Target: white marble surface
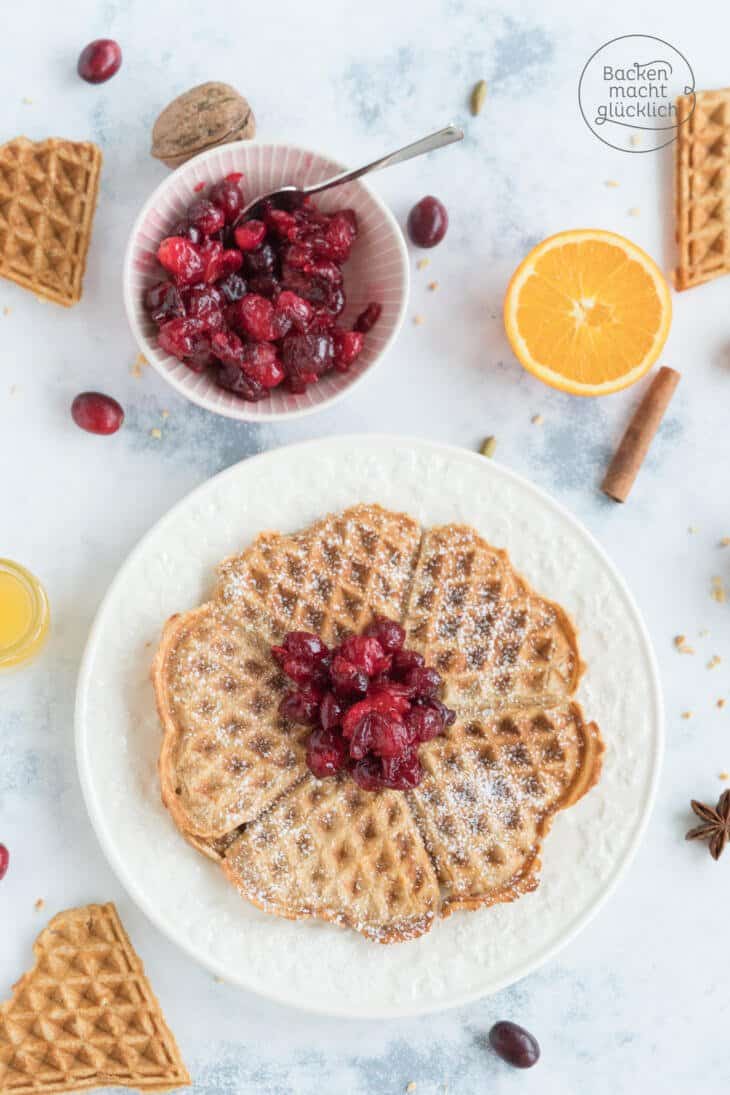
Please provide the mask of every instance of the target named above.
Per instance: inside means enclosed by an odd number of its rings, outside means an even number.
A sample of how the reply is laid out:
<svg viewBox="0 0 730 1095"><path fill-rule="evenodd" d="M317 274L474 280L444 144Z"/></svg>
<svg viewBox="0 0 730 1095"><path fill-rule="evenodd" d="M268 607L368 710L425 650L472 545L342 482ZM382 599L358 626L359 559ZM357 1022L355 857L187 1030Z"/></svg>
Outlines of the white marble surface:
<svg viewBox="0 0 730 1095"><path fill-rule="evenodd" d="M729 16L707 0L692 5L621 0L605 4L424 0L415 7L374 0L360 7L281 1L274 8L124 0L56 5L47 1L14 9L1 49L5 135L92 137L104 148L105 165L83 301L69 313L0 282L0 458L3 470L0 553L23 561L46 582L55 618L52 639L38 662L0 680L0 835L14 858L0 892L0 993L29 964L31 940L48 913L89 900L115 899L150 972L200 1093L396 1093L415 1080L418 1094L526 1091L557 1093L725 1091L730 1080L726 943L728 864L683 841L690 796L714 802L730 764L729 606L710 599L711 576L730 578L730 550L717 545L730 531L726 471L730 374L730 281L719 281L675 298L675 319L663 360L683 371L683 380L629 504L621 508L603 499L596 486L639 391L583 402L551 391L518 369L505 343L499 311L506 279L531 242L567 226L594 225L627 233L669 267L669 152L632 156L602 146L587 130L575 105L579 72L592 50L612 36L639 31L663 36L689 56L700 87L726 86ZM101 854L81 802L73 755L72 714L76 670L91 618L114 572L137 539L172 503L212 473L255 451L322 434L371 430L418 435L475 447L486 433L498 435L498 458L555 494L587 524L622 569L645 614L659 655L667 706L667 753L658 801L646 838L623 885L583 935L540 973L470 1008L410 1022L329 1022L277 1007L215 981L155 932L123 893ZM129 372L136 353L121 308L120 277L123 246L136 210L165 170L148 157L149 127L161 106L186 87L209 78L228 79L251 99L265 138L295 138L353 163L456 117L468 123L463 146L381 176L374 182L400 219L423 192L437 193L449 207L452 229L425 272L415 272L410 314L424 315L422 326L407 325L387 364L342 406L284 428L245 428L185 404L148 369L139 380ZM544 1059L532 1073L513 1074L485 1049L485 1031L503 1016L522 1022L541 1039ZM78 432L67 413L72 396L86 388L106 389L124 403L128 419L118 436L99 440ZM123 70L109 85L91 88L75 77L75 57L88 38L117 37L126 53ZM490 84L488 106L477 121L468 118L464 99L482 75ZM671 637L686 633L696 655L677 655Z"/></svg>

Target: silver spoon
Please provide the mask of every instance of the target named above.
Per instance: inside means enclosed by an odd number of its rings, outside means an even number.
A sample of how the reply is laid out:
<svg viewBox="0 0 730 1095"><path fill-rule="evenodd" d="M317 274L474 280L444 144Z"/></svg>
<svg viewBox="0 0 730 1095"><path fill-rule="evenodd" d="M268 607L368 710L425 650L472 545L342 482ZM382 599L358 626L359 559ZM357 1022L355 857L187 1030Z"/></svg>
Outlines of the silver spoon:
<svg viewBox="0 0 730 1095"><path fill-rule="evenodd" d="M306 197L352 181L372 172L406 161L463 139L463 130L452 124L436 132L357 169L347 170L329 179L306 186L285 185L258 197L246 205L233 223L233 228L251 214L263 201L284 198L295 206Z"/></svg>

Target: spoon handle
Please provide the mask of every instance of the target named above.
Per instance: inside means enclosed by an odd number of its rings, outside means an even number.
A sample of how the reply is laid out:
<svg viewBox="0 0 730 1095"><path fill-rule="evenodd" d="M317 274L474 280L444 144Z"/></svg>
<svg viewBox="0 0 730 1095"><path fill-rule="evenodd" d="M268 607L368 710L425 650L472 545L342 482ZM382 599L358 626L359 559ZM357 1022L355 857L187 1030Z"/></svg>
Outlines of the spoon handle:
<svg viewBox="0 0 730 1095"><path fill-rule="evenodd" d="M327 180L302 188L303 194L315 194L356 179L370 173L411 159L463 139L463 131L452 124L440 130L357 169L347 170Z"/></svg>

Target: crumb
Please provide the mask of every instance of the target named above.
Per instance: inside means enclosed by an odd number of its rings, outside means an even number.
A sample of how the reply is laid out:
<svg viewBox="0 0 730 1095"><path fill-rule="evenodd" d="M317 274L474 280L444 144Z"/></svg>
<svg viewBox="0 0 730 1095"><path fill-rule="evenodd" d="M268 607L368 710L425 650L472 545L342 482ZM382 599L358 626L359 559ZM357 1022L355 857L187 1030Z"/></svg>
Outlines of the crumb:
<svg viewBox="0 0 730 1095"><path fill-rule="evenodd" d="M720 709L724 708L727 701L723 698L719 698L716 702L716 706Z"/></svg>
<svg viewBox="0 0 730 1095"><path fill-rule="evenodd" d="M631 207L627 212L629 216L636 217L640 215L640 207Z"/></svg>
<svg viewBox="0 0 730 1095"><path fill-rule="evenodd" d="M430 259L427 257L422 257L417 261L416 265L418 270L422 270L426 268L430 263Z"/></svg>
<svg viewBox="0 0 730 1095"><path fill-rule="evenodd" d="M714 655L707 664L707 669L712 669L721 663L722 659L719 655Z"/></svg>
<svg viewBox="0 0 730 1095"><path fill-rule="evenodd" d="M152 646L152 640L149 640L144 644L146 649Z"/></svg>
<svg viewBox="0 0 730 1095"><path fill-rule="evenodd" d="M543 424L544 420L543 415L538 413L532 416L531 420L532 424L537 425Z"/></svg>
<svg viewBox="0 0 730 1095"><path fill-rule="evenodd" d="M12 308L9 306L4 306L3 309L3 314L4 316L8 316L12 313Z"/></svg>
<svg viewBox="0 0 730 1095"><path fill-rule="evenodd" d="M23 96L25 97L22 97L21 102L25 105L31 105L33 104L33 100L27 96Z"/></svg>
<svg viewBox="0 0 730 1095"><path fill-rule="evenodd" d="M610 179L605 181L605 186L611 188L616 188L620 185L618 181Z"/></svg>
<svg viewBox="0 0 730 1095"><path fill-rule="evenodd" d="M416 314L413 318L413 324L419 326L417 325L422 325L424 321L424 317L420 314Z"/></svg>
<svg viewBox="0 0 730 1095"><path fill-rule="evenodd" d="M641 135L639 133L635 133L630 136L629 140L629 144L633 147L637 147L641 145L642 141Z"/></svg>
<svg viewBox="0 0 730 1095"><path fill-rule="evenodd" d="M714 600L719 603L725 603L727 599L727 591L721 577L719 576L713 576L711 582L711 595Z"/></svg>
<svg viewBox="0 0 730 1095"><path fill-rule="evenodd" d="M730 536L723 536L719 542L719 546L723 548L730 546ZM7 309L3 311L5 311L7 315Z"/></svg>
<svg viewBox="0 0 730 1095"><path fill-rule="evenodd" d="M39 911L43 909L45 905L45 902L43 898L38 898L34 904L34 910Z"/></svg>
<svg viewBox="0 0 730 1095"><path fill-rule="evenodd" d="M694 648L687 644L686 636L682 635L676 635L674 641L675 647L680 654L695 654Z"/></svg>
<svg viewBox="0 0 730 1095"><path fill-rule="evenodd" d="M410 1081L405 1088L406 1093L411 1093L416 1091L417 1085L415 1081Z"/></svg>
<svg viewBox="0 0 730 1095"><path fill-rule="evenodd" d="M730 775L727 771L723 771L719 773L719 779L723 781L728 781L726 780L730 779Z"/></svg>
<svg viewBox="0 0 730 1095"><path fill-rule="evenodd" d="M480 448L480 453L486 457L492 457L496 449L497 443L495 436L488 436L483 442Z"/></svg>
<svg viewBox="0 0 730 1095"><path fill-rule="evenodd" d="M149 363L144 354L138 352L138 354L130 368L130 372L135 378L139 378L142 376L143 368L149 364Z"/></svg>
<svg viewBox="0 0 730 1095"><path fill-rule="evenodd" d="M223 978L217 975L214 975L213 978L214 982L220 984L224 984L225 982Z"/></svg>
<svg viewBox="0 0 730 1095"><path fill-rule="evenodd" d="M170 413L168 409L163 409L161 412L161 416L164 420L165 419L169 418Z"/></svg>
<svg viewBox="0 0 730 1095"><path fill-rule="evenodd" d="M18 385L13 383L10 387L9 392L10 396L14 396L18 391Z"/></svg>
<svg viewBox="0 0 730 1095"><path fill-rule="evenodd" d="M154 439L159 441L162 437L162 431L158 428L152 428L150 431L150 436Z"/></svg>
<svg viewBox="0 0 730 1095"><path fill-rule="evenodd" d="M427 284L429 285L427 286L428 290L432 291L436 291L438 289L439 285L438 281L433 281Z"/></svg>
<svg viewBox="0 0 730 1095"><path fill-rule="evenodd" d="M688 533L692 535L697 534L698 530L697 526L693 525L692 525L688 527Z"/></svg>
<svg viewBox="0 0 730 1095"><path fill-rule="evenodd" d="M692 718L692 714L694 714L690 711L683 711L681 717L686 720L687 720Z"/></svg>
<svg viewBox="0 0 730 1095"><path fill-rule="evenodd" d="M709 636L710 633L708 629L701 629L698 633L700 637L705 637Z"/></svg>

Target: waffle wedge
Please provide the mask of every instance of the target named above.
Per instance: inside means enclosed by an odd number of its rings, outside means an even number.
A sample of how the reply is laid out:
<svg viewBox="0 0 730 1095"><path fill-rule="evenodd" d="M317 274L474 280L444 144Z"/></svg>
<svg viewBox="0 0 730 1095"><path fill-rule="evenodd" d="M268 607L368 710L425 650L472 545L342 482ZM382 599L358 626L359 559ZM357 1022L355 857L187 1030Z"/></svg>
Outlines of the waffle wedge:
<svg viewBox="0 0 730 1095"><path fill-rule="evenodd" d="M97 200L102 158L101 150L91 142L74 142L56 138L35 142L21 136L0 147L0 276L15 282L40 297L69 307L80 300L93 219Z"/></svg>
<svg viewBox="0 0 730 1095"><path fill-rule="evenodd" d="M698 92L694 96L682 96L676 101L679 123L675 154L675 194L676 232L679 260L675 273L675 288L684 290L730 272L730 87L722 90Z"/></svg>
<svg viewBox="0 0 730 1095"><path fill-rule="evenodd" d="M110 1086L125 1086L144 1091L167 1091L191 1084L176 1043L113 904L73 908L55 916L34 943L35 965L14 987L11 999L0 1005L0 1091L12 1095L71 1092Z"/></svg>
<svg viewBox="0 0 730 1095"><path fill-rule="evenodd" d="M184 837L217 860L241 893L259 907L288 918L317 917L354 928L383 943L414 938L454 910L512 900L536 886L541 844L556 813L577 801L599 778L603 746L600 733L572 700L582 671L575 630L563 608L539 596L513 569L505 552L492 547L472 529L458 524L425 530L405 515L363 505L326 517L297 534L260 534L249 548L221 563L212 601L167 623L152 676L164 732L160 769L164 800ZM425 778L414 792L364 792L347 775L319 782L306 768L304 741L308 731L279 718L277 705L286 687L269 650L290 629L314 630L331 644L364 628L376 612L398 619L406 629L408 646L420 650L443 676L445 701L458 715L446 733L420 749ZM268 748L250 750L250 741L264 737ZM232 739L229 726L242 728Z"/></svg>

